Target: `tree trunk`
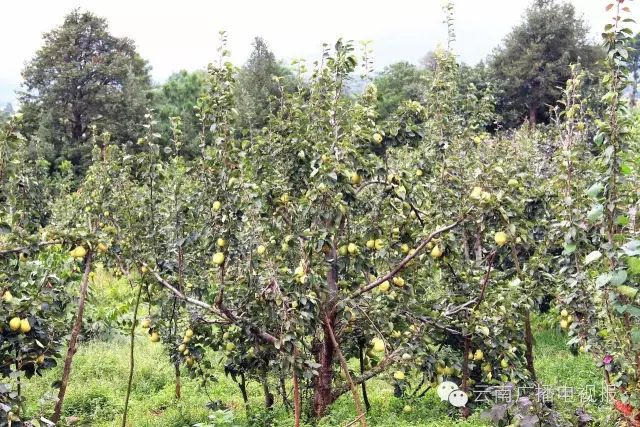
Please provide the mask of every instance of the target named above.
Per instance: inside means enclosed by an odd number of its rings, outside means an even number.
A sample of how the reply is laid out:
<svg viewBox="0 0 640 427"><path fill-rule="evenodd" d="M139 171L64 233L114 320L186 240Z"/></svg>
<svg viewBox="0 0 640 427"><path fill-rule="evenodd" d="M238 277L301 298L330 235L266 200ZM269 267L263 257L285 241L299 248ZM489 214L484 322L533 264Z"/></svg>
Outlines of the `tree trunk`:
<svg viewBox="0 0 640 427"><path fill-rule="evenodd" d="M319 373L314 379L313 413L316 418L320 418L325 415L328 408L332 402L332 386L334 350L333 346L329 338L329 332L325 321L323 324L323 337L322 341L317 343L317 350L316 361L320 364ZM328 320L332 323L335 323L335 315Z"/></svg>
<svg viewBox="0 0 640 427"><path fill-rule="evenodd" d="M534 339L532 334L531 325L530 314L529 310L525 310L525 346L526 344L525 353L525 358L527 363L527 367L531 375L533 381L537 383L537 378L534 365L533 344Z"/></svg>
<svg viewBox="0 0 640 427"><path fill-rule="evenodd" d="M296 372L295 373L295 366L293 369L293 384L294 406L294 427L300 427L301 423L301 402L299 382L298 376ZM297 357L297 350L295 354Z"/></svg>
<svg viewBox="0 0 640 427"><path fill-rule="evenodd" d="M631 86L630 105L632 108L635 107L637 100L638 82L639 78L639 74L637 68L633 73L633 80Z"/></svg>
<svg viewBox="0 0 640 427"><path fill-rule="evenodd" d="M270 391L268 381L268 375L266 371L264 371L261 376L260 380L263 388L264 400L265 408L269 410L273 408L274 402L274 395Z"/></svg>
<svg viewBox="0 0 640 427"><path fill-rule="evenodd" d="M363 409L359 394L358 394L356 386L350 374L347 362L342 352L341 352L339 344L332 329L329 326L327 329L330 339L340 363L340 365L353 396L358 417L355 419L359 421L361 427L367 427L365 410Z"/></svg>
<svg viewBox="0 0 640 427"><path fill-rule="evenodd" d="M529 125L531 126L535 126L537 122L537 110L535 106L529 106Z"/></svg>
<svg viewBox="0 0 640 427"><path fill-rule="evenodd" d="M238 383L242 396L243 402L245 407L245 411L248 411L249 407L249 403L247 391L246 386L246 378L244 373L242 372L240 375L240 383Z"/></svg>
<svg viewBox="0 0 640 427"><path fill-rule="evenodd" d="M328 258L332 260L331 265L327 272L327 288L329 292L328 299L323 308L323 310L326 315L322 323L322 338L314 343L313 350L316 362L320 365L318 374L314 379L313 413L316 418L320 418L325 415L328 408L333 402L332 391L333 363L335 350L330 338L330 334L335 328L336 318L335 299L338 293L337 278L338 271L336 262L337 256L336 243L334 242Z"/></svg>
<svg viewBox="0 0 640 427"><path fill-rule="evenodd" d="M89 274L91 270L93 255L90 249L85 258L85 267L83 276L81 282L79 300L74 324L69 342L64 364L63 374L56 404L54 410L51 420L54 424L58 424L61 416L61 412L71 371L72 361L77 349L77 341L82 327L85 301L87 296L88 288Z"/></svg>
<svg viewBox="0 0 640 427"><path fill-rule="evenodd" d="M128 414L130 396L132 387L135 365L134 349L135 345L135 331L137 324L137 318L143 286L140 283L138 290L135 305L134 307L133 320L130 331L130 341L129 364L129 368L127 388L125 396L125 401L121 426L126 427L126 423Z"/></svg>
<svg viewBox="0 0 640 427"><path fill-rule="evenodd" d="M370 410L371 406L369 401L368 398L366 386L366 381L363 381L361 385L364 404L365 404L365 408L368 412ZM362 376L365 372L364 359L364 350L362 345L359 345L359 355L360 369L360 373Z"/></svg>
<svg viewBox="0 0 640 427"><path fill-rule="evenodd" d="M180 366L179 362L175 362L174 364L175 382L175 396L177 400L181 400L181 379Z"/></svg>
<svg viewBox="0 0 640 427"><path fill-rule="evenodd" d="M75 112L73 113L74 119L73 117L72 136L72 140L76 142L82 141L83 126L81 113Z"/></svg>

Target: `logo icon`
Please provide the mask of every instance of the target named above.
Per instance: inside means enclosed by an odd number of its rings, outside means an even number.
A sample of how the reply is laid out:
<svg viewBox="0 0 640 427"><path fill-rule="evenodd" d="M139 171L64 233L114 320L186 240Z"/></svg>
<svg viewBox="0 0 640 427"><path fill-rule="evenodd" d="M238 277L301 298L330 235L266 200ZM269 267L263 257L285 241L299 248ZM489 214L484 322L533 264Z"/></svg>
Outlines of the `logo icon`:
<svg viewBox="0 0 640 427"><path fill-rule="evenodd" d="M468 395L464 391L460 390L458 386L454 383L449 381L445 381L438 386L437 393L442 401L448 401L452 406L460 408L465 406L468 401Z"/></svg>

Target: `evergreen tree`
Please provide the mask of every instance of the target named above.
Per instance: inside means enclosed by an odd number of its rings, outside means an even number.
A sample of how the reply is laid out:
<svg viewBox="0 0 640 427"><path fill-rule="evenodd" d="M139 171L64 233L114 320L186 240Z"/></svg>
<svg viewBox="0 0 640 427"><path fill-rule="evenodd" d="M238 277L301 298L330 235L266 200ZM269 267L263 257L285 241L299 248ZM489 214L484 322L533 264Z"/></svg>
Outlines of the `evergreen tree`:
<svg viewBox="0 0 640 427"><path fill-rule="evenodd" d="M547 119L548 105L554 105L561 95L561 89L570 76L570 64L580 62L586 67L590 67L597 63L601 56L601 50L589 44L587 39L588 29L576 12L574 6L569 3L559 3L555 0L535 0L525 12L523 22L516 26L505 39L503 46L495 50L489 62L493 75L501 90L498 108L507 126L516 126L526 119L533 124Z"/></svg>
<svg viewBox="0 0 640 427"><path fill-rule="evenodd" d="M44 45L23 70L24 92L20 95L26 122L40 135L40 139L50 143L52 147L52 155L57 163L65 159L71 160L80 173L88 166L91 148L87 142L91 134L91 129L94 125L99 132L106 131L113 135L113 140L121 142L135 141L140 132L148 104L147 93L150 86L149 67L136 51L134 43L130 39L113 37L109 32L106 20L90 13L75 10L66 16L63 24L44 35Z"/></svg>

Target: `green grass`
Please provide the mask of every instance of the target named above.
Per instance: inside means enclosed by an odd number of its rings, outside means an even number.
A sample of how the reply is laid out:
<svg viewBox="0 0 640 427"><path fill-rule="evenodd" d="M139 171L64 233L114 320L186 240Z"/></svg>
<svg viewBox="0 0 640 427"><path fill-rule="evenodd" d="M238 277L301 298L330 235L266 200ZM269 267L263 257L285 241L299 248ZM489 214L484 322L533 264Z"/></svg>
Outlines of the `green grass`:
<svg viewBox="0 0 640 427"><path fill-rule="evenodd" d="M602 371L598 369L592 355L586 354L573 355L566 344L566 338L560 331L547 329L539 331L536 335L535 358L536 372L542 384L550 386L564 386L571 387L577 390L583 390L589 386L595 386L595 402L581 402L579 397L568 399L554 399L555 408L567 413L571 413L578 407L583 406L601 425L605 424L605 418L611 415L609 404L602 399L603 383Z"/></svg>
<svg viewBox="0 0 640 427"><path fill-rule="evenodd" d="M255 418L247 419L237 386L220 372L217 382L212 382L204 389L197 379L192 379L183 371L181 400L176 400L174 372L161 345L153 344L143 337L142 332L136 344L136 366L129 412L128 425L136 427L181 427L208 422L210 415L217 417L217 421L211 420L208 425L225 426L258 426L263 424L260 420L271 419L275 427L293 426L292 416L279 406L272 415L256 409ZM101 427L120 426L128 373L128 340L124 337L114 337L107 342L97 341L83 344L76 355L64 408L64 418L72 416L79 417L78 425ZM456 411L448 403L440 401L432 390L424 398L409 401L394 398L392 386L382 379L375 379L367 383L372 408L367 417L368 425L375 427L436 427L459 426L476 427L488 425L476 414L466 421L459 420ZM591 384L601 384L600 372L589 355L574 356L567 349L564 336L555 331L543 330L537 333L536 366L540 380L545 384L579 387ZM29 382L25 390L30 415L49 415L54 407L50 385L60 377L61 366ZM330 414L319 422L320 427L344 426L355 417L355 412L350 394L345 394L332 406ZM262 404L261 388L252 381L249 388L250 398L253 408L260 408ZM588 405L587 410L602 421L609 413L605 405ZM570 415L580 403L575 399L569 402L558 401L555 407ZM206 407L209 400L220 400L230 411L214 413ZM409 414L402 411L407 403L413 408Z"/></svg>

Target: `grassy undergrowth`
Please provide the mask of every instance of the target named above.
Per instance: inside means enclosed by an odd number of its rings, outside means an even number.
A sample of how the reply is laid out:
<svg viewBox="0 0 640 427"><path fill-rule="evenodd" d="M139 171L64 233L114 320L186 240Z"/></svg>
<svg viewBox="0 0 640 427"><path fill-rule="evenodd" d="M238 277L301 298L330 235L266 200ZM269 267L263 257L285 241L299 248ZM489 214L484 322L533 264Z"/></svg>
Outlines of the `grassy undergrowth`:
<svg viewBox="0 0 640 427"><path fill-rule="evenodd" d="M141 334L136 345L136 364L128 425L135 427L175 427L192 426L199 423L208 426L259 426L271 421L273 426L292 426L291 415L281 408L270 414L258 410L251 418L247 418L238 389L234 382L220 373L217 382L211 382L204 388L198 380L189 378L185 372L182 376L182 398L176 401L174 372L161 345L152 344ZM105 341L96 341L82 345L76 356L64 409L65 422L71 421L76 425L103 427L120 425L128 372L128 340L124 337L115 337ZM382 380L372 380L367 385L372 408L368 416L368 425L377 427L450 426L476 427L488 425L476 414L466 421L459 420L456 412L447 402L440 402L434 392L429 392L424 398L414 401L404 401L394 398L392 386ZM564 336L554 330L542 330L537 333L537 367L539 378L544 384L577 387L602 384L600 372L589 355L573 356L566 346ZM50 414L53 406L50 385L61 375L59 368L47 372L44 377L30 381L25 391L28 404L27 409L30 414ZM332 406L331 413L319 423L321 427L343 426L353 419L355 414L350 395L345 395ZM585 406L587 411L593 415L599 425L604 424L610 413L606 402L596 402ZM263 395L257 383L251 382L249 392L252 407L261 408ZM561 399L553 403L557 408L570 415L581 402L576 397L566 402ZM214 412L206 406L210 401L218 401L229 410L225 412ZM413 410L406 414L403 409L408 403Z"/></svg>

